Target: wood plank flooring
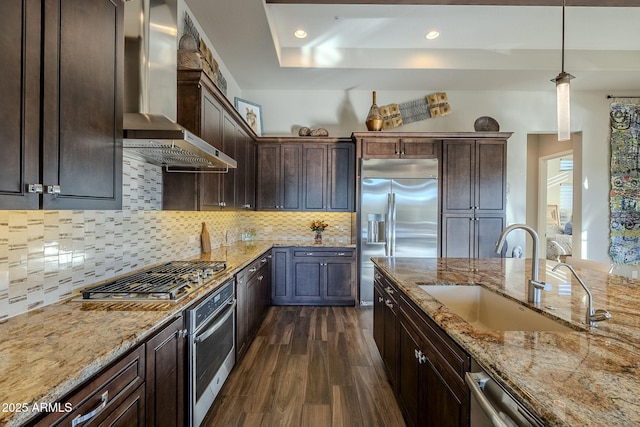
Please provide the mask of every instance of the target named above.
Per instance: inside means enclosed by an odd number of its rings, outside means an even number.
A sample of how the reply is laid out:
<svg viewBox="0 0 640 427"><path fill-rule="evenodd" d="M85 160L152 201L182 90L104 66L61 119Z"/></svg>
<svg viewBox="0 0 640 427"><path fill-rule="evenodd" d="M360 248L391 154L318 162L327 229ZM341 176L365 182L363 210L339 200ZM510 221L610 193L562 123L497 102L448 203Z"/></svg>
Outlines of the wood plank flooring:
<svg viewBox="0 0 640 427"><path fill-rule="evenodd" d="M244 426L249 427L287 426L322 427L405 427L401 413L385 374L383 364L372 337L373 309L352 307L319 307L275 306L270 308L257 336L244 357L235 367L202 425L208 427Z"/></svg>

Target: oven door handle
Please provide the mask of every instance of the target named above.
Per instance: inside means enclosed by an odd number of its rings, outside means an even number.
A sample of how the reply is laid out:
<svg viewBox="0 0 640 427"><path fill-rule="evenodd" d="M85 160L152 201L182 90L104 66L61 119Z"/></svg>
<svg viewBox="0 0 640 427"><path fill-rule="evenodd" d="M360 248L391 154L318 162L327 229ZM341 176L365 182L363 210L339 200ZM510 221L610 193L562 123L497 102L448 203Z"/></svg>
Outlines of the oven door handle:
<svg viewBox="0 0 640 427"><path fill-rule="evenodd" d="M212 325L203 332L197 335L194 340L195 343L200 343L208 338L219 329L226 320L233 314L237 304L235 299L229 302L231 306L226 310L224 315Z"/></svg>

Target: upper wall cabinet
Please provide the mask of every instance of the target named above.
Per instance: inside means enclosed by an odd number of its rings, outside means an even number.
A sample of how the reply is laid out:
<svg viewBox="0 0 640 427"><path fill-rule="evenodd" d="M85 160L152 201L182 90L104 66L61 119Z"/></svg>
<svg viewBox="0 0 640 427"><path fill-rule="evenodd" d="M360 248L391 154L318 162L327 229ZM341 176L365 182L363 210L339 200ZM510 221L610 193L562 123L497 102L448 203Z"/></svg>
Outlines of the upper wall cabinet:
<svg viewBox="0 0 640 427"><path fill-rule="evenodd" d="M0 38L0 48L3 54L0 94L4 102L0 108L3 125L1 129L5 160L0 176L0 209L120 209L122 204L122 93L123 71L123 5L121 0L101 0L88 2L83 0L10 0L4 7L0 19L6 37Z"/></svg>
<svg viewBox="0 0 640 427"><path fill-rule="evenodd" d="M186 128L237 161L237 168L226 171L195 173L174 173L164 172L163 177L163 209L183 210L255 209L256 143L249 128L224 96L204 72L189 70L179 70L177 88L178 92L177 121Z"/></svg>
<svg viewBox="0 0 640 427"><path fill-rule="evenodd" d="M373 132L355 133L353 135L358 146L358 157L367 159L378 158L438 158L440 150L440 140L415 134L396 132L385 132L381 133Z"/></svg>
<svg viewBox="0 0 640 427"><path fill-rule="evenodd" d="M261 138L258 148L257 204L258 210L323 211L348 212L354 210L355 200L355 155L354 144L347 140L334 139L330 142L318 139L298 138Z"/></svg>

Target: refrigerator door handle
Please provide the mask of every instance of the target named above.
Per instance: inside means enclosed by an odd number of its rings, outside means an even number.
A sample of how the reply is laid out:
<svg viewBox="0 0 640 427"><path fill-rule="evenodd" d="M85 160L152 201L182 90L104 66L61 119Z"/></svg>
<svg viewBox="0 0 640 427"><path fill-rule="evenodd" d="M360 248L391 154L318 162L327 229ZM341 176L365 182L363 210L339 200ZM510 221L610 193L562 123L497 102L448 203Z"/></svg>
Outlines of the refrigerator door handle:
<svg viewBox="0 0 640 427"><path fill-rule="evenodd" d="M391 234L390 255L395 257L396 241L396 194L391 192L391 217L390 222Z"/></svg>
<svg viewBox="0 0 640 427"><path fill-rule="evenodd" d="M391 226L392 218L392 198L393 194L388 192L387 199L387 209L385 225L385 256L391 256L391 249L392 245L391 238L392 224Z"/></svg>

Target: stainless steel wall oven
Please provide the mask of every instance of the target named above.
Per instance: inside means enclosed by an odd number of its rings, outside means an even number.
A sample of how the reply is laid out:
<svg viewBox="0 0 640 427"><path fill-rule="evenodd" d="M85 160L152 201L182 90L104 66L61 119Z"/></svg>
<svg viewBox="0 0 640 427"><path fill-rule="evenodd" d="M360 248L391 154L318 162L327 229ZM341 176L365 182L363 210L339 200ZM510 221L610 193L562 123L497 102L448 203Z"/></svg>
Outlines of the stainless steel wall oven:
<svg viewBox="0 0 640 427"><path fill-rule="evenodd" d="M188 334L188 408L190 425L198 427L203 420L233 367L235 363L235 312L236 308L235 291L235 282L230 280L197 305L187 310L186 314Z"/></svg>

